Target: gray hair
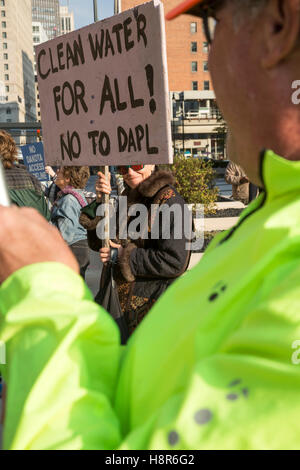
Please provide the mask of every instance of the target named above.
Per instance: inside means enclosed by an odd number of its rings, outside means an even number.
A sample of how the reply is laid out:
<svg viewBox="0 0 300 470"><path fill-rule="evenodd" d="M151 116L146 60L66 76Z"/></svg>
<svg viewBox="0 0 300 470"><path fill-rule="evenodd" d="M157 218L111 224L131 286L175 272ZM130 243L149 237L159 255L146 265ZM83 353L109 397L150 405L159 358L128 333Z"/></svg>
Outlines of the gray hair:
<svg viewBox="0 0 300 470"><path fill-rule="evenodd" d="M232 3L236 4L237 8L237 10L246 10L250 11L250 14L254 15L260 12L266 5L268 1L269 0L231 0Z"/></svg>
<svg viewBox="0 0 300 470"><path fill-rule="evenodd" d="M231 0L231 3L234 5L236 13L234 19L234 25L237 29L241 24L245 17L245 13L247 13L247 17L253 19L257 16L266 5L269 0Z"/></svg>

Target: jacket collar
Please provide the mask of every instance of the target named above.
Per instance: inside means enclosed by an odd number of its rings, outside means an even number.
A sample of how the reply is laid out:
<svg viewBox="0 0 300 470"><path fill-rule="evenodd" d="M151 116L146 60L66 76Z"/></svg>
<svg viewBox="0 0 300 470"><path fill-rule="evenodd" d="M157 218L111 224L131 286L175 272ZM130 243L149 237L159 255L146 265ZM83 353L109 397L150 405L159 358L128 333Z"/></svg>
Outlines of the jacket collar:
<svg viewBox="0 0 300 470"><path fill-rule="evenodd" d="M261 154L261 179L262 179L268 200L271 200L289 193L298 191L300 196L300 161L291 161L276 155L272 150L264 150Z"/></svg>
<svg viewBox="0 0 300 470"><path fill-rule="evenodd" d="M156 171L148 178L139 185L137 189L140 194L145 197L152 197L166 185L175 185L175 179L171 172L163 170Z"/></svg>
<svg viewBox="0 0 300 470"><path fill-rule="evenodd" d="M136 188L132 189L128 187L125 192L128 197L128 203L136 202L136 201L141 199L141 197L149 198L153 198L162 188L168 185L174 186L176 181L173 175L170 171L161 170L156 171Z"/></svg>

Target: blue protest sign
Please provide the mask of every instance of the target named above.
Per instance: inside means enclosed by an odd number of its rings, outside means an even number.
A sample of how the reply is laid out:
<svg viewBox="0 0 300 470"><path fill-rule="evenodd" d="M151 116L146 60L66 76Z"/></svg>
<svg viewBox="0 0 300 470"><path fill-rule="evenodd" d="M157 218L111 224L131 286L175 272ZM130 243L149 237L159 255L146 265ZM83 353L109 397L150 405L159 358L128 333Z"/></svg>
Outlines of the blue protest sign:
<svg viewBox="0 0 300 470"><path fill-rule="evenodd" d="M23 156L24 163L28 171L36 177L40 181L47 181L49 180L48 176L45 171L44 150L42 141L37 143L34 143L27 145L21 147L21 149Z"/></svg>

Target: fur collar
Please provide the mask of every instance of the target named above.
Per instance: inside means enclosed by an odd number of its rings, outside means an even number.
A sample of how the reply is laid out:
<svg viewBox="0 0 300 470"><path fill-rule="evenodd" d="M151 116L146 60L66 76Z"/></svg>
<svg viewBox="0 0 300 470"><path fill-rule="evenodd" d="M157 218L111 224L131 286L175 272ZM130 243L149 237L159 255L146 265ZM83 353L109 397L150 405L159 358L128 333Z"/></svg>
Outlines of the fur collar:
<svg viewBox="0 0 300 470"><path fill-rule="evenodd" d="M137 200L142 196L147 198L151 198L157 194L164 186L169 185L174 186L176 182L175 178L171 172L167 170L159 170L154 172L151 176L141 183L140 183L138 187L134 189L130 189L126 191L128 198L128 202L133 202Z"/></svg>

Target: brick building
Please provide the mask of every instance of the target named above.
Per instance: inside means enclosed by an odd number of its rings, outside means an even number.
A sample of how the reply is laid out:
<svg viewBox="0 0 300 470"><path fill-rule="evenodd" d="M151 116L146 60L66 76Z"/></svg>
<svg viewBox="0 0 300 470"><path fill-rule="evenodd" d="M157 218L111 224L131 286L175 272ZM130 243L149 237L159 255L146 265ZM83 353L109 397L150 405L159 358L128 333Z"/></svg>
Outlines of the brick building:
<svg viewBox="0 0 300 470"><path fill-rule="evenodd" d="M183 152L187 155L202 156L212 156L218 158L224 158L224 152L223 137L219 135L216 129L219 125L217 119L219 112L216 105L214 93L208 68L208 47L203 30L202 22L200 18L188 15L183 15L171 21L166 21L166 38L171 112L172 120L172 131L174 151ZM122 11L135 7L143 2L139 0L122 0ZM178 4L179 0L162 0L166 13Z"/></svg>

